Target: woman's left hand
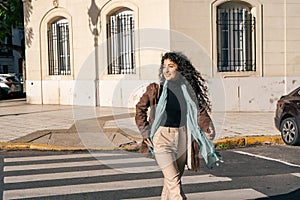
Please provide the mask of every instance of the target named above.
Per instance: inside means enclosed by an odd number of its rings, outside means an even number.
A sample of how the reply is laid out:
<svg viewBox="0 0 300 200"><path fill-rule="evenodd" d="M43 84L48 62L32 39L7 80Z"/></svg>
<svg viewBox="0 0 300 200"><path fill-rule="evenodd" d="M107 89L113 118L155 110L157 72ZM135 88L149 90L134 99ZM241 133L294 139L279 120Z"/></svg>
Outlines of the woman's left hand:
<svg viewBox="0 0 300 200"><path fill-rule="evenodd" d="M213 123L211 122L206 132L205 133L206 137L210 140L213 140L215 137L215 129Z"/></svg>
<svg viewBox="0 0 300 200"><path fill-rule="evenodd" d="M153 147L153 145L150 139L151 138L148 138L144 139L144 141L148 146Z"/></svg>

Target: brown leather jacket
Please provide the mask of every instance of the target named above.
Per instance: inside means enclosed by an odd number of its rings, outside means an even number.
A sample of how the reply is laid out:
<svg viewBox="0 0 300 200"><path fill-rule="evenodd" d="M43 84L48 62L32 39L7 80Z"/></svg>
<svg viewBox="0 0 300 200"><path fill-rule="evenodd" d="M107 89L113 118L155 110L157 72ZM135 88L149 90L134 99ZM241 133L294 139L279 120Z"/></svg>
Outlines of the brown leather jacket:
<svg viewBox="0 0 300 200"><path fill-rule="evenodd" d="M154 120L155 116L155 109L161 94L160 87L157 83L152 83L146 87L146 92L142 96L136 106L136 113L135 120L138 127L144 139L149 138L152 124ZM205 109L199 109L198 112L198 124L201 129L205 132L209 132L209 127L212 126L212 121ZM191 170L195 171L199 171L200 169L199 147L197 142L193 140L191 147L192 152L191 157L191 164L192 162ZM143 140L140 152L143 153L149 154L149 148ZM148 118L148 110L150 107L150 113Z"/></svg>
<svg viewBox="0 0 300 200"><path fill-rule="evenodd" d="M157 104L161 93L160 87L157 83L152 83L147 87L146 91L140 99L136 106L136 110L135 121L144 139L149 138L152 124L154 120L156 104ZM200 109L202 110L198 110L198 125L205 133L210 131L209 129L213 128L213 133L214 131L213 124L211 119L205 109ZM200 169L199 146L197 142L193 140L191 147L191 170L195 171L199 171ZM149 154L149 150L147 145L143 140L140 152L142 153ZM148 110L150 107L150 113L148 118Z"/></svg>
<svg viewBox="0 0 300 200"><path fill-rule="evenodd" d="M136 111L135 120L138 127L144 139L149 137L152 123L154 122L156 104L157 104L161 93L159 84L155 83L151 83L151 84L147 86L146 91L142 96L136 106ZM205 109L200 109L198 112L198 124L201 129L206 133L211 123L212 122L210 117ZM148 117L148 110L150 107L150 113Z"/></svg>

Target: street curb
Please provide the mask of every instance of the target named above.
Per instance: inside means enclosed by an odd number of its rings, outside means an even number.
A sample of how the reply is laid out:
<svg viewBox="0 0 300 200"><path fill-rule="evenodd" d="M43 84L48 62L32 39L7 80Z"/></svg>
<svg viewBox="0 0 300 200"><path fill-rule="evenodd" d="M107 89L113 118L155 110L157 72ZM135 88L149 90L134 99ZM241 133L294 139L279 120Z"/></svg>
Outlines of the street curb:
<svg viewBox="0 0 300 200"><path fill-rule="evenodd" d="M0 150L31 150L50 151L78 151L97 150L115 150L120 149L116 147L114 148L94 148L76 147L70 147L51 145L47 144L31 143L13 142L0 142Z"/></svg>
<svg viewBox="0 0 300 200"><path fill-rule="evenodd" d="M60 146L45 144L34 143L12 142L0 142L0 150L30 150L53 151L76 151L99 150L116 150L135 151L139 151L140 144L134 144L122 145L121 147L109 148L97 148L75 147L70 147ZM237 137L220 139L213 141L217 149L230 149L234 148L251 146L256 145L263 145L280 144L284 144L284 143L280 135L275 135L273 136L255 136Z"/></svg>
<svg viewBox="0 0 300 200"><path fill-rule="evenodd" d="M217 149L229 149L233 148L250 146L257 145L263 145L280 144L284 144L284 143L280 135L274 135L272 136L252 136L238 137L228 138L216 140L215 139L214 143Z"/></svg>

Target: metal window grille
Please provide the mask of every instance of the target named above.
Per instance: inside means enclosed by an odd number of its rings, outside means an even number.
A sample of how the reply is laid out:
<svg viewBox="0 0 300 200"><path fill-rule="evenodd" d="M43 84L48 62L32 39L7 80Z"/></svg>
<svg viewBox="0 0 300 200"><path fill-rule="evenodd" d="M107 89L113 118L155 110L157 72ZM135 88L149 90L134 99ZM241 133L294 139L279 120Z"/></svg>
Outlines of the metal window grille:
<svg viewBox="0 0 300 200"><path fill-rule="evenodd" d="M0 72L5 74L8 73L8 65L2 65L2 70L0 70Z"/></svg>
<svg viewBox="0 0 300 200"><path fill-rule="evenodd" d="M108 54L108 74L136 74L135 62L135 58L134 29L134 25L133 12L127 10L111 16L110 15L109 22L107 25L108 49L107 48Z"/></svg>
<svg viewBox="0 0 300 200"><path fill-rule="evenodd" d="M219 8L217 15L217 35L218 61L217 63L219 72L247 71L256 71L256 47L255 40L256 42L255 28L256 30L255 18L249 10L245 8L229 8L223 9Z"/></svg>
<svg viewBox="0 0 300 200"><path fill-rule="evenodd" d="M49 69L49 75L71 75L70 62L70 57L69 36L69 28L67 20L63 19L53 23L49 26L48 33L48 47Z"/></svg>

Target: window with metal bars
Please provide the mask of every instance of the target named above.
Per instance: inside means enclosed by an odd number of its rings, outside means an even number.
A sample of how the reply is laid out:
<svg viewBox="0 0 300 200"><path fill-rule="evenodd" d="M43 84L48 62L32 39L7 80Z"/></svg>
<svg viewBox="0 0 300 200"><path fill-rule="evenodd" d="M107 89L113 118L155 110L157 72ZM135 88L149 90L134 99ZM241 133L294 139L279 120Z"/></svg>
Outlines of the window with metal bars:
<svg viewBox="0 0 300 200"><path fill-rule="evenodd" d="M49 71L49 75L71 75L70 58L70 54L69 33L69 28L68 21L65 19L61 19L49 24L48 29L48 59Z"/></svg>
<svg viewBox="0 0 300 200"><path fill-rule="evenodd" d="M220 72L251 71L256 71L256 36L255 31L256 27L255 18L251 12L250 8L244 5L237 3L231 3L225 3L218 7L217 12L217 46L218 58L217 64L219 73Z"/></svg>
<svg viewBox="0 0 300 200"><path fill-rule="evenodd" d="M135 59L135 55L134 32L134 24L133 11L129 10L123 10L113 14L109 16L109 21L107 25L107 29L108 49L107 48L108 56L108 74L136 74Z"/></svg>
<svg viewBox="0 0 300 200"><path fill-rule="evenodd" d="M8 35L4 37L3 36L2 42L0 39L0 57L13 57L13 51L7 48L7 46L12 45L12 36Z"/></svg>

